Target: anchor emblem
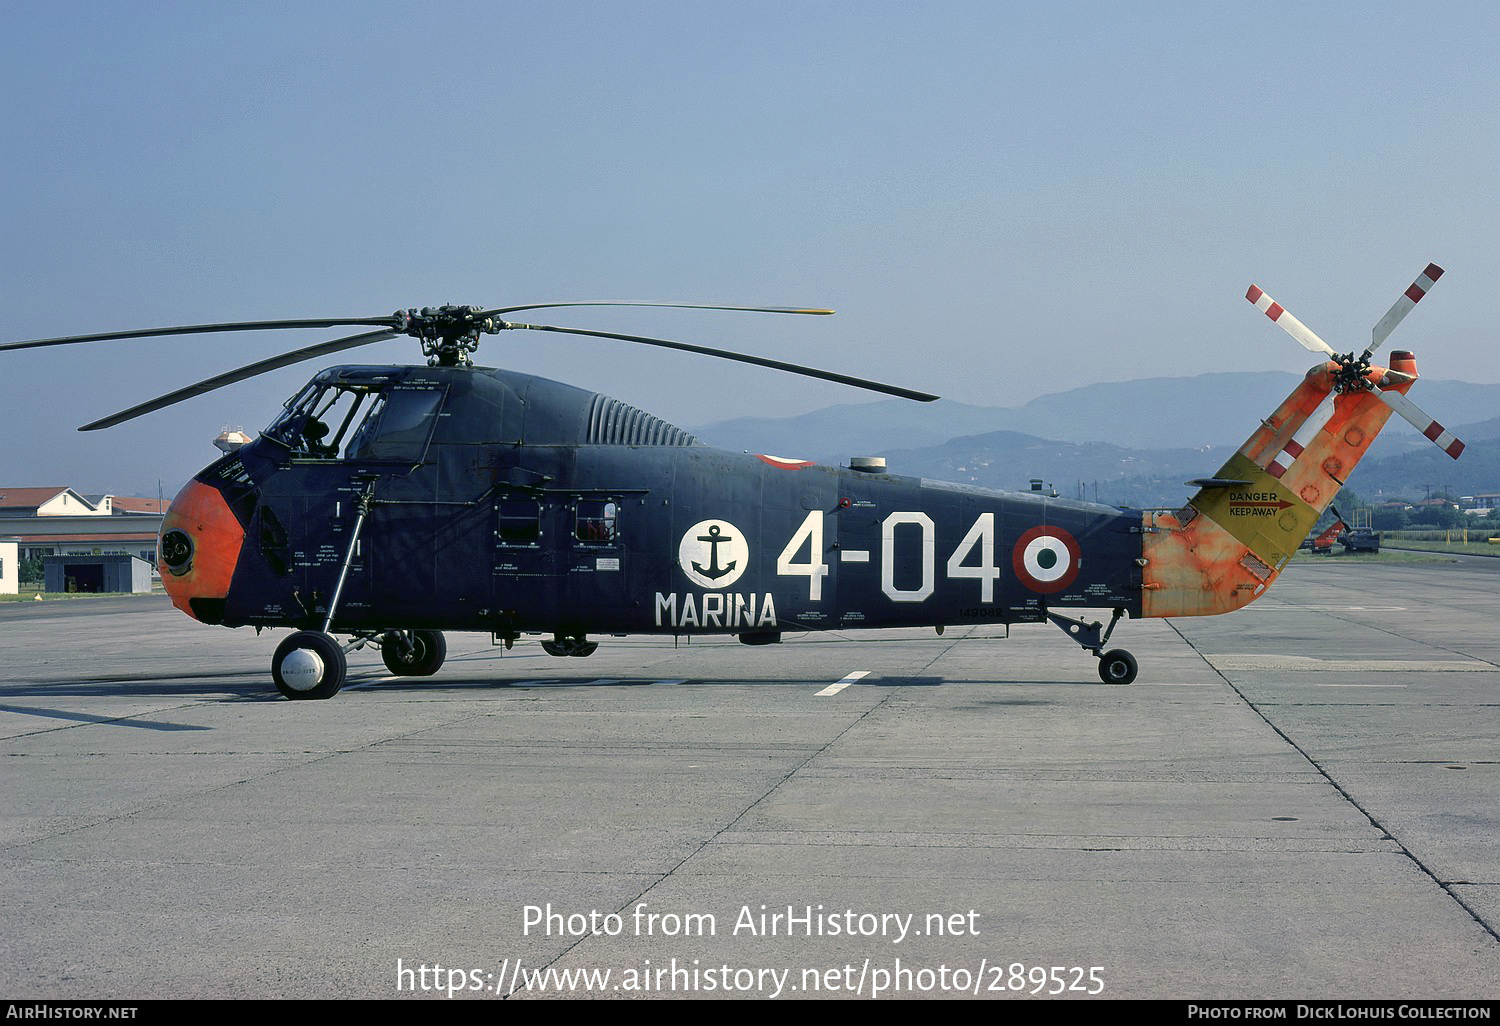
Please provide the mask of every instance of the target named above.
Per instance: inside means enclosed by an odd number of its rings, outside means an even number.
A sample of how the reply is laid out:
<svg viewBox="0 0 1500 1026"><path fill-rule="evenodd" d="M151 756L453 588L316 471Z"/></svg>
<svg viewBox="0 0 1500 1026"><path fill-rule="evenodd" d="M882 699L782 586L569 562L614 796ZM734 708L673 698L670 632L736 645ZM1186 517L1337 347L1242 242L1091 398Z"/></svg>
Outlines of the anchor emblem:
<svg viewBox="0 0 1500 1026"><path fill-rule="evenodd" d="M699 522L687 529L682 536L678 548L678 565L687 578L699 587L712 590L727 588L742 576L749 564L750 555L745 533L728 521L713 519Z"/></svg>
<svg viewBox="0 0 1500 1026"><path fill-rule="evenodd" d="M709 527L707 535L699 536L696 540L709 543L710 549L710 566L706 568L696 561L692 563L694 570L711 580L716 581L730 573L735 569L738 561L732 561L722 568L718 565L718 546L722 543L732 543L733 538L722 538L722 529L716 524Z"/></svg>

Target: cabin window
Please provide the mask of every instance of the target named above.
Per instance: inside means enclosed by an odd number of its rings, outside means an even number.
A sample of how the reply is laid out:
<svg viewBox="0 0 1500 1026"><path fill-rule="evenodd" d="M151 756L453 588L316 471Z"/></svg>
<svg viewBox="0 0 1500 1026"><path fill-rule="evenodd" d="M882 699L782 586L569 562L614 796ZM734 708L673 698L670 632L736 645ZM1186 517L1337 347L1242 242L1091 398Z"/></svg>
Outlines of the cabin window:
<svg viewBox="0 0 1500 1026"><path fill-rule="evenodd" d="M510 546L536 546L539 542L541 533L540 524L540 504L534 500L502 500L498 505L498 523L497 536L500 544Z"/></svg>
<svg viewBox="0 0 1500 1026"><path fill-rule="evenodd" d="M576 504L575 538L580 542L590 544L614 544L618 539L618 507L613 499L580 499Z"/></svg>

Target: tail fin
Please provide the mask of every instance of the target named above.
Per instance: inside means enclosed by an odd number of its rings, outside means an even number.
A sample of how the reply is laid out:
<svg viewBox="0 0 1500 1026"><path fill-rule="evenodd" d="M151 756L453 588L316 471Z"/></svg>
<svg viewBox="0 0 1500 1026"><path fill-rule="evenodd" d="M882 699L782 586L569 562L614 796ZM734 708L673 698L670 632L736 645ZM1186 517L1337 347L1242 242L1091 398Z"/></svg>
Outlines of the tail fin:
<svg viewBox="0 0 1500 1026"><path fill-rule="evenodd" d="M1215 478L1197 482L1204 487L1176 514L1145 513L1142 616L1212 615L1237 609L1258 597L1274 581L1390 417L1393 407L1379 397L1379 387L1403 394L1416 379L1415 359L1407 352L1393 352L1391 372L1373 366L1365 377L1371 386L1335 393L1333 386L1338 365L1332 362L1313 368L1299 386L1228 461Z"/></svg>

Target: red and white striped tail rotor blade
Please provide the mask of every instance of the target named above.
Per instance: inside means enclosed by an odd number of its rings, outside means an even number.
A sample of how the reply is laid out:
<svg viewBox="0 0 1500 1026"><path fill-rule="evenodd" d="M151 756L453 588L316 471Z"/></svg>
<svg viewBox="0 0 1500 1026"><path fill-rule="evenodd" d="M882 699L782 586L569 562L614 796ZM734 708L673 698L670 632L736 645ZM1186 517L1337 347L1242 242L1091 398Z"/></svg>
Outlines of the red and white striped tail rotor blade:
<svg viewBox="0 0 1500 1026"><path fill-rule="evenodd" d="M1330 420L1334 412L1335 395L1331 392L1309 415L1283 448L1266 468L1273 477L1280 479L1291 466L1317 434Z"/></svg>
<svg viewBox="0 0 1500 1026"><path fill-rule="evenodd" d="M1332 348L1256 285L1252 284L1246 294L1248 300L1307 349L1313 352L1332 356L1337 355Z"/></svg>
<svg viewBox="0 0 1500 1026"><path fill-rule="evenodd" d="M1372 340L1367 353L1375 351L1383 344L1395 328L1425 295L1444 272L1442 268L1430 262L1425 269L1372 330Z"/></svg>
<svg viewBox="0 0 1500 1026"><path fill-rule="evenodd" d="M1376 391L1379 398L1441 448L1453 459L1458 459L1465 447L1463 443L1440 424L1400 393L1392 391Z"/></svg>

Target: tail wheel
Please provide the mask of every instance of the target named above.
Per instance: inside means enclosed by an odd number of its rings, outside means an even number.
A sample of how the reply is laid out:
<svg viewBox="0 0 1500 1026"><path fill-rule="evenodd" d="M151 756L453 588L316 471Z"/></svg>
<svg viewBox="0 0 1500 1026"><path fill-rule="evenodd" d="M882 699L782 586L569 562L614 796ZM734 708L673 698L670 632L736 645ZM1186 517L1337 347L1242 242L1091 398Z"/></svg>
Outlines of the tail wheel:
<svg viewBox="0 0 1500 1026"><path fill-rule="evenodd" d="M1114 685L1129 685L1136 679L1138 668L1135 658L1126 650L1111 650L1100 657L1098 672L1103 683Z"/></svg>
<svg viewBox="0 0 1500 1026"><path fill-rule="evenodd" d="M284 697L294 700L319 700L331 698L341 689L347 672L347 664L343 648L330 635L313 631L298 631L282 641L273 656L272 671L277 688Z"/></svg>
<svg viewBox="0 0 1500 1026"><path fill-rule="evenodd" d="M395 676L429 676L437 672L446 658L446 642L442 632L430 630L415 630L407 632L393 631L383 635L381 647L382 658L389 671Z"/></svg>

